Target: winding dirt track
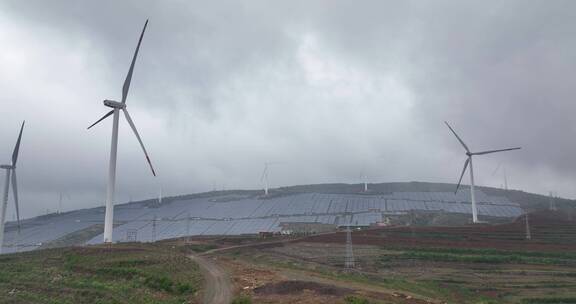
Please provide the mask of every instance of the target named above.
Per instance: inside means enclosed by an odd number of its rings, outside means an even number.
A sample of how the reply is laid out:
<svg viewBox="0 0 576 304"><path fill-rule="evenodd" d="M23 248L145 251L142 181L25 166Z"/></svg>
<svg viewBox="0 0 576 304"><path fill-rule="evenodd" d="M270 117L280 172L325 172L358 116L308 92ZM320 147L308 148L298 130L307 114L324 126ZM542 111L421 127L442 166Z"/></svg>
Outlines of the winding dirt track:
<svg viewBox="0 0 576 304"><path fill-rule="evenodd" d="M197 262L204 276L206 284L204 294L204 304L228 304L231 302L233 293L232 290L232 285L229 277L225 270L212 261L209 257L204 257L192 255L188 257Z"/></svg>

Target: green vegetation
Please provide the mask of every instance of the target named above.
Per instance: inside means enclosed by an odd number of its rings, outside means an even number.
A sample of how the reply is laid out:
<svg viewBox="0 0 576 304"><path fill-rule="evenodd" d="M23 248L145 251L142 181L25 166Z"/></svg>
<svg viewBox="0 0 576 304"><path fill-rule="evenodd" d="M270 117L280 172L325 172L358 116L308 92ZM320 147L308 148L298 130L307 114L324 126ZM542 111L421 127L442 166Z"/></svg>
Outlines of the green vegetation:
<svg viewBox="0 0 576 304"><path fill-rule="evenodd" d="M191 251L195 253L200 253L204 252L218 248L219 247L213 244L188 244L181 247L184 250Z"/></svg>
<svg viewBox="0 0 576 304"><path fill-rule="evenodd" d="M251 304L252 302L251 298L247 296L243 295L238 297L237 297L233 300L231 304Z"/></svg>
<svg viewBox="0 0 576 304"><path fill-rule="evenodd" d="M0 256L0 303L182 303L193 299L201 284L202 278L197 265L183 254L159 245L147 244L117 244L111 249L99 247L52 249Z"/></svg>

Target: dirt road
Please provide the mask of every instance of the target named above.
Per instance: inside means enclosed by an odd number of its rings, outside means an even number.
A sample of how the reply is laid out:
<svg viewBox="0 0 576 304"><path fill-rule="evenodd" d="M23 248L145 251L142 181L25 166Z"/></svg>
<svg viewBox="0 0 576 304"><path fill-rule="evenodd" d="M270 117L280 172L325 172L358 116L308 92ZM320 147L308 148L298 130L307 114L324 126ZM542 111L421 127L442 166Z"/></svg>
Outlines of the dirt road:
<svg viewBox="0 0 576 304"><path fill-rule="evenodd" d="M189 257L196 262L197 262L204 276L206 282L204 292L204 304L229 304L231 301L233 292L231 283L228 275L224 269L223 269L208 257L203 257L191 255Z"/></svg>

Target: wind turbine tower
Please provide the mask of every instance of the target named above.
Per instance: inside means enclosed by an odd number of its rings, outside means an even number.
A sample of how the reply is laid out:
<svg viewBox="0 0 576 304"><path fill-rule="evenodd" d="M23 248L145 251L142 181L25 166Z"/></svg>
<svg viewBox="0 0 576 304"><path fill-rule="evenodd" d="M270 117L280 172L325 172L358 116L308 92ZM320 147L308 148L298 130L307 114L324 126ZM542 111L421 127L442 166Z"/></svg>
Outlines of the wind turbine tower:
<svg viewBox="0 0 576 304"><path fill-rule="evenodd" d="M268 178L268 169L269 163L265 161L264 168L261 178L262 183L263 181L264 192L265 196L268 196L269 181Z"/></svg>
<svg viewBox="0 0 576 304"><path fill-rule="evenodd" d="M70 199L70 195L67 193L63 192L59 192L58 207L57 214L63 213L62 212L62 203L64 198L69 199Z"/></svg>
<svg viewBox="0 0 576 304"><path fill-rule="evenodd" d="M263 184L264 192L265 196L268 196L269 192L269 168L271 165L280 164L279 162L265 162L264 164L264 168L260 179Z"/></svg>
<svg viewBox="0 0 576 304"><path fill-rule="evenodd" d="M147 19L141 33L133 58L127 75L123 85L121 102L110 100L103 100L105 106L113 108L101 118L87 128L89 129L111 115L113 115L113 121L110 158L108 176L104 232L104 243L111 243L112 241L114 202L115 191L116 169L118 134L119 114L121 110L134 133L144 153L153 175L156 176L153 166L139 134L126 108L126 100L128 95L134 67L139 50L148 22Z"/></svg>
<svg viewBox="0 0 576 304"><path fill-rule="evenodd" d="M505 149L491 150L479 152L471 152L467 145L464 142L447 122L444 122L450 130L452 132L463 147L465 149L467 157L455 191L457 193L461 183L463 177L468 167L470 167L470 191L471 195L472 211L473 223L477 223L478 221L477 209L475 195L474 184L473 161L473 156L489 154L494 153L521 149L520 147L510 148Z"/></svg>
<svg viewBox="0 0 576 304"><path fill-rule="evenodd" d="M503 163L499 163L498 165L492 174L492 176L495 176L497 172L498 172L500 168L502 168L503 176L504 185L503 183L503 189L507 191L508 189L508 182L506 170L506 167L501 164Z"/></svg>
<svg viewBox="0 0 576 304"><path fill-rule="evenodd" d="M20 231L20 221L19 212L18 193L17 186L16 165L18 157L22 134L25 122L23 122L20 130L19 134L12 156L12 161L10 165L0 165L0 169L4 169L6 170L3 196L2 205L0 209L0 253L2 253L3 244L4 238L4 232L7 208L8 198L10 183L12 184L12 188L14 199L16 213L18 233L19 235Z"/></svg>
<svg viewBox="0 0 576 304"><path fill-rule="evenodd" d="M504 180L504 188L507 192L508 190L508 181L507 176L506 169L504 166L503 170Z"/></svg>

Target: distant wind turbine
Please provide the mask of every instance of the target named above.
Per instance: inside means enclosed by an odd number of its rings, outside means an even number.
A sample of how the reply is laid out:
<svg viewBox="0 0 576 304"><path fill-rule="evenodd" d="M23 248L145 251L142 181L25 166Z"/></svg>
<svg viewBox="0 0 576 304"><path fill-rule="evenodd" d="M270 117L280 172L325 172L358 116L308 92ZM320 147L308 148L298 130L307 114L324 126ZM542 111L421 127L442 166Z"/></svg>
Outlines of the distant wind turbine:
<svg viewBox="0 0 576 304"><path fill-rule="evenodd" d="M153 175L156 176L155 172L147 152L134 124L126 108L126 101L138 52L149 20L146 20L135 51L130 67L123 86L121 102L110 100L103 100L105 106L113 109L87 128L89 129L112 114L113 116L113 122L110 159L109 165L107 193L104 232L104 243L112 243L113 220L115 187L118 134L119 113L122 109L126 119L133 131L144 153Z"/></svg>
<svg viewBox="0 0 576 304"><path fill-rule="evenodd" d="M15 147L13 151L12 158L12 163L9 165L0 165L0 169L5 169L6 171L2 205L0 211L0 253L2 253L6 215L10 183L11 181L13 193L16 212L18 235L20 232L20 218L19 213L18 192L17 188L16 165L18 157L22 134L25 122L23 121Z"/></svg>
<svg viewBox="0 0 576 304"><path fill-rule="evenodd" d="M499 163L498 165L492 174L492 176L496 176L495 175L501 167L502 168L504 184L503 186L504 190L508 190L508 180L506 171L506 167L501 164L503 163Z"/></svg>
<svg viewBox="0 0 576 304"><path fill-rule="evenodd" d="M264 190L264 194L267 196L269 192L269 168L271 165L280 164L280 162L265 162L264 164L264 168L261 177L261 182L263 182Z"/></svg>
<svg viewBox="0 0 576 304"><path fill-rule="evenodd" d="M261 178L261 182L263 182L264 189L264 193L267 197L269 189L268 170L269 163L267 162L265 162L264 167Z"/></svg>
<svg viewBox="0 0 576 304"><path fill-rule="evenodd" d="M62 202L64 198L70 199L70 195L67 193L59 192L58 208L57 212L58 214L62 213Z"/></svg>
<svg viewBox="0 0 576 304"><path fill-rule="evenodd" d="M366 169L367 168L363 167L360 176L360 180L362 181L363 185L363 192L368 192L368 176L366 174Z"/></svg>
<svg viewBox="0 0 576 304"><path fill-rule="evenodd" d="M472 160L473 156L478 155L482 155L499 152L515 150L522 149L519 147L511 148L495 150L491 150L479 152L471 152L467 146L461 138L457 134L451 126L445 120L445 123L450 130L455 136L464 148L466 150L466 154L467 158L464 164L463 170L461 174L456 188L455 193L457 193L464 175L469 165L470 169L470 182L471 180L470 188L471 196L472 210L473 222L476 223L478 222L476 201L475 198L474 187L475 187L474 183L473 164Z"/></svg>

